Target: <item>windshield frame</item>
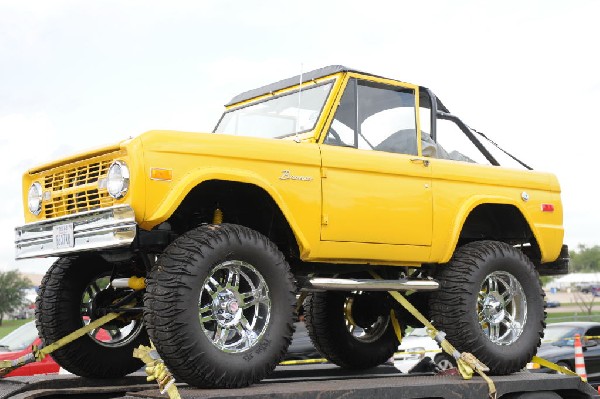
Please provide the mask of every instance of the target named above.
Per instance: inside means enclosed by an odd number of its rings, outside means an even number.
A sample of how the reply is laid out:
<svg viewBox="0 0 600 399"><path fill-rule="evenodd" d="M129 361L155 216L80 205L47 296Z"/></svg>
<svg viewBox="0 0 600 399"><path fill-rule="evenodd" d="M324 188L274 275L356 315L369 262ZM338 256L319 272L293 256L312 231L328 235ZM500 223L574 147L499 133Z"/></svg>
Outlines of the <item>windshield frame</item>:
<svg viewBox="0 0 600 399"><path fill-rule="evenodd" d="M331 75L319 79L303 82L300 84L287 88L275 93L266 94L255 99L246 101L229 107L222 114L212 131L213 134L229 134L227 133L218 133L217 130L225 116L233 112L263 103L269 101L306 91L311 89L329 84L332 85L324 100L320 110L318 112L318 116L311 128L296 132L274 137L261 137L271 139L284 139L301 135L304 139L305 137L314 138L315 136L314 132L320 131L324 120L328 114L327 109L331 108L331 103L337 93L339 86L339 75ZM249 137L260 138L259 136L245 135L232 135L239 137ZM306 134L312 132L314 133L309 135Z"/></svg>

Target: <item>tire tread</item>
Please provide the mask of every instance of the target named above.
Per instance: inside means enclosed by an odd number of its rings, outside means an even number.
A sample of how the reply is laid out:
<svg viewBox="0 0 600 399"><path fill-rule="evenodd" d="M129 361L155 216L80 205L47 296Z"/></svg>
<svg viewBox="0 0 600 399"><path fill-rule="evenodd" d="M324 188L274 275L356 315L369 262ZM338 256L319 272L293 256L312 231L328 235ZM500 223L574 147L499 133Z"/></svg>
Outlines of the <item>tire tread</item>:
<svg viewBox="0 0 600 399"><path fill-rule="evenodd" d="M272 371L284 356L294 331L293 320L295 309L295 284L287 262L277 247L263 235L246 227L230 224L201 226L186 233L178 238L164 251L147 279L147 289L145 297L145 320L148 332L158 351L169 368L178 379L195 386L209 388L240 388L259 381ZM208 361L204 361L206 354L191 350L192 333L188 327L189 320L185 320L180 316L187 310L185 299L192 289L191 280L199 271L197 266L216 248L230 243L255 246L264 252L276 257L277 261L272 268L286 280L286 286L290 288L288 294L289 317L285 324L284 338L285 343L269 363L248 368L247 372L224 371L218 374Z"/></svg>

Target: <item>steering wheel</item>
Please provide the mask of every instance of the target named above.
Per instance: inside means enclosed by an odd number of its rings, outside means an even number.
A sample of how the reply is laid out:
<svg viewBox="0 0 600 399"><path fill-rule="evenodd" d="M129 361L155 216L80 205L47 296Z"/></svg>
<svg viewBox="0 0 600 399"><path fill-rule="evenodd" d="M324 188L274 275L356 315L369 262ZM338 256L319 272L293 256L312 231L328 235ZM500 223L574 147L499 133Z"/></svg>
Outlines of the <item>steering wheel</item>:
<svg viewBox="0 0 600 399"><path fill-rule="evenodd" d="M324 141L325 144L328 144L340 146L348 146L341 139L338 133L332 128L330 128L328 133Z"/></svg>

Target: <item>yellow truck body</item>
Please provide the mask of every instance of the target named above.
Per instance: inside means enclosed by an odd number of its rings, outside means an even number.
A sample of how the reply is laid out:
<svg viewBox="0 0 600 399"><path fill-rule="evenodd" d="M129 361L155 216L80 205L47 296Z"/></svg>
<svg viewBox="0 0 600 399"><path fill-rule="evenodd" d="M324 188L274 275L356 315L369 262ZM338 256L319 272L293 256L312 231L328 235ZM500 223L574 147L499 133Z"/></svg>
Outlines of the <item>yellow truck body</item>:
<svg viewBox="0 0 600 399"><path fill-rule="evenodd" d="M263 189L278 206L294 233L302 260L337 263L362 263L415 266L425 263L445 263L450 259L458 242L464 222L476 207L483 204L501 204L513 207L521 214L532 232L541 253L541 263L557 260L563 242L562 207L558 180L553 174L424 157L420 148L416 156L327 145L323 142L345 86L351 77L419 91L415 85L353 72L339 72L302 84L305 89L325 81L335 82L314 130L278 140L207 133L194 133L171 131L151 131L112 147L99 149L30 169L23 177L23 197L26 222L30 223L94 208L126 204L134 210L136 221L140 228L150 230L171 217L192 189L206 181L217 180L247 183ZM115 160L125 160L131 172L129 192L121 199L112 199L98 183L105 175L109 164ZM43 212L36 216L27 211L27 192L33 181L44 182ZM60 184L88 173L89 183L64 188ZM272 96L299 90L296 85L265 95ZM250 102L260 102L264 96L228 106L233 110ZM541 204L553 204L553 212L544 212ZM101 163L98 173L89 166ZM522 200L525 191L529 200ZM71 194L75 200L64 199ZM164 176L152 176L163 171Z"/></svg>

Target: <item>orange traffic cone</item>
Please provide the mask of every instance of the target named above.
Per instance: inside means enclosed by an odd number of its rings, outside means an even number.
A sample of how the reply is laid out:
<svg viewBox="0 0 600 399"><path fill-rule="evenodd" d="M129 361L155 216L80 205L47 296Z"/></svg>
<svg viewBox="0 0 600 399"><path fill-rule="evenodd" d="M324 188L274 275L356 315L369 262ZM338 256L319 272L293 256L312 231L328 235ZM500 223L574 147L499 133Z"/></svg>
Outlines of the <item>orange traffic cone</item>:
<svg viewBox="0 0 600 399"><path fill-rule="evenodd" d="M585 367L584 357L582 349L582 346L579 334L576 334L574 342L575 356L575 372L580 376L583 381L587 382L587 375Z"/></svg>

